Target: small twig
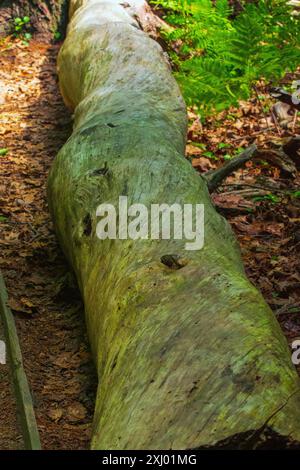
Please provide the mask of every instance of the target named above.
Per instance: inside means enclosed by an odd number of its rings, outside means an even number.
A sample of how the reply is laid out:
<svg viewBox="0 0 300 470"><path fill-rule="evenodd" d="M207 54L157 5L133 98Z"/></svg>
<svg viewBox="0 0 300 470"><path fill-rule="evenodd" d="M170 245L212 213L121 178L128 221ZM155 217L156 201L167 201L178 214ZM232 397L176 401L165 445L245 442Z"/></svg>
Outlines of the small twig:
<svg viewBox="0 0 300 470"><path fill-rule="evenodd" d="M261 134L266 132L266 129L262 129L251 133L251 135L245 135L239 136L234 138L235 142L240 142L238 141L246 140L250 139L253 140L253 138L260 135ZM270 131L276 129L276 126L274 125L270 125L268 130Z"/></svg>
<svg viewBox="0 0 300 470"><path fill-rule="evenodd" d="M294 113L294 116L292 126L292 132L294 133L297 120L297 115L298 113L297 108Z"/></svg>
<svg viewBox="0 0 300 470"><path fill-rule="evenodd" d="M278 316L282 314L292 313L289 311L292 309L296 309L296 308L300 310L300 304L298 303L299 304L295 303L297 304L283 305L283 306L279 308L274 311L275 315Z"/></svg>
<svg viewBox="0 0 300 470"><path fill-rule="evenodd" d="M256 87L255 86L253 87L255 92L258 103L264 116L266 124L267 129L266 129L268 132L269 128L269 123L264 109L260 101L258 92Z"/></svg>
<svg viewBox="0 0 300 470"><path fill-rule="evenodd" d="M217 170L209 171L203 175L207 182L209 192L213 192L222 182L225 178L235 171L244 166L257 152L257 145L253 144L250 146L238 156L229 161L224 165Z"/></svg>
<svg viewBox="0 0 300 470"><path fill-rule="evenodd" d="M272 186L273 185L264 184L264 186L258 185L259 184L241 183L237 182L233 184L227 184L222 187L226 188L235 188L232 190L227 190L226 193L230 193L236 190L236 188L247 187L245 188L250 188L267 191L269 194L269 192L283 194L285 195L287 192L287 190L280 189Z"/></svg>
<svg viewBox="0 0 300 470"><path fill-rule="evenodd" d="M274 112L272 111L274 110L271 110L271 114L273 121L275 125L275 127L279 136L283 135L282 134L282 133L279 126L277 118Z"/></svg>
<svg viewBox="0 0 300 470"><path fill-rule="evenodd" d="M269 192L268 190L260 189L252 188L254 189L249 188L247 189L241 189L230 191L226 191L221 194L234 195L240 195L244 197L264 196L270 193Z"/></svg>
<svg viewBox="0 0 300 470"><path fill-rule="evenodd" d="M279 168L288 175L295 177L297 171L294 163L290 157L285 152L281 146L280 148L276 149L265 149L263 148L259 150L257 156L263 160L265 160L271 164Z"/></svg>

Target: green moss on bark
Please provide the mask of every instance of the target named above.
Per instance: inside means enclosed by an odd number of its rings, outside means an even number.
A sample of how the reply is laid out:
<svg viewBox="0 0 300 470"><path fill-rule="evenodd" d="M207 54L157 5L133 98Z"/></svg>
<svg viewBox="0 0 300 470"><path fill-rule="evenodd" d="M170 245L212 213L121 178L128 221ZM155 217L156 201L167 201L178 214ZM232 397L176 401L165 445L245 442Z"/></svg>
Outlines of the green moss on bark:
<svg viewBox="0 0 300 470"><path fill-rule="evenodd" d="M69 27L68 36L59 57L59 73L62 92L67 103L75 108L74 132L54 162L49 181L49 200L55 226L63 248L75 271L84 301L88 332L97 366L99 381L92 442L93 449L184 449L215 446L236 436L256 446L270 431L288 441L298 442L300 438L299 380L291 362L289 350L275 318L262 297L245 276L237 243L228 224L213 208L204 180L198 176L184 156L187 117L184 103L160 47L128 21L116 22L116 15L123 15L122 11L103 17L103 3L99 1L99 11L91 1L75 14ZM201 251L187 252L184 248L186 240L99 240L96 236L96 207L103 202L118 204L119 195L126 195L129 203L139 202L149 207L153 203L205 203L205 245ZM171 253L188 259L180 270L170 269L160 261L162 257ZM89 234L85 231L87 213L90 218ZM106 167L107 172L103 174L98 170Z"/></svg>

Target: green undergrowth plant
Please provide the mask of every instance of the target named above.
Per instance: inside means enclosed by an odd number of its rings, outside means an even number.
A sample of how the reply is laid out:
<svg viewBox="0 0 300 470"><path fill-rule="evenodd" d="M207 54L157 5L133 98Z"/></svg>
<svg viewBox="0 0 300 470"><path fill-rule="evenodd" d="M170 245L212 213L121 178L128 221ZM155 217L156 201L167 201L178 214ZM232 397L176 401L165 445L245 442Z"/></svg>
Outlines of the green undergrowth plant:
<svg viewBox="0 0 300 470"><path fill-rule="evenodd" d="M28 16L24 16L22 17L15 17L13 20L13 35L17 38L22 39L25 44L28 44L28 41L31 39L32 35L29 30L30 30L30 17Z"/></svg>
<svg viewBox="0 0 300 470"><path fill-rule="evenodd" d="M176 77L180 84L188 104L196 105L205 112L213 110L218 111L237 104L240 99L248 99L252 92L252 87L258 80L263 79L274 84L288 71L294 71L300 63L300 18L292 14L292 8L288 6L286 0L258 0L252 3L240 2L242 6L238 15L234 13L227 0L159 0L153 2L165 11L165 20L174 27L171 32L162 32L170 47L172 60Z"/></svg>

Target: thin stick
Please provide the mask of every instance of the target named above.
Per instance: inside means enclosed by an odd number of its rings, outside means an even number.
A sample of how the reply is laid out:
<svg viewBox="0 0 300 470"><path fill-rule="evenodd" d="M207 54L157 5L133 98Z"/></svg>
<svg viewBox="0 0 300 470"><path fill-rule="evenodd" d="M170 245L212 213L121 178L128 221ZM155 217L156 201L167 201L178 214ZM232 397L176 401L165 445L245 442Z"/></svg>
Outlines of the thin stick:
<svg viewBox="0 0 300 470"><path fill-rule="evenodd" d="M41 445L33 405L32 399L26 375L23 364L22 355L17 332L13 315L7 304L8 296L4 280L1 271L0 273L0 314L2 319L6 337L11 366L17 406L20 414L22 431L24 440L25 448L29 450L41 450Z"/></svg>
<svg viewBox="0 0 300 470"><path fill-rule="evenodd" d="M294 115L292 127L292 132L294 133L297 120L297 115L298 113L297 108L294 113Z"/></svg>
<svg viewBox="0 0 300 470"><path fill-rule="evenodd" d="M238 156L234 158L217 170L209 171L203 175L207 182L208 186L209 192L213 192L221 183L225 178L238 169L244 166L246 162L248 162L252 157L256 155L257 151L257 146L254 144L252 144Z"/></svg>
<svg viewBox="0 0 300 470"><path fill-rule="evenodd" d="M266 130L268 131L269 129L269 125L265 111L260 101L258 93L256 86L253 86L256 96L258 103L264 116L266 123L266 128L267 126Z"/></svg>

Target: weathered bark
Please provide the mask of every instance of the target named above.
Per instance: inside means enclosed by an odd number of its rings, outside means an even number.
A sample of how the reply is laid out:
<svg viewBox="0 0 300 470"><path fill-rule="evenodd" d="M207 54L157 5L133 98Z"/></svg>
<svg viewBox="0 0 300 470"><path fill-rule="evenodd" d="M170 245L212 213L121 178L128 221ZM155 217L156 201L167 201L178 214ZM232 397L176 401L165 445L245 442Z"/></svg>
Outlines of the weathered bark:
<svg viewBox="0 0 300 470"><path fill-rule="evenodd" d="M37 34L40 38L48 40L53 38L55 33L58 32L62 35L64 34L67 18L67 12L69 0L0 0L0 17L1 29L0 34L10 34L13 30L13 22L14 18L28 16L30 17L30 24L29 26L32 32Z"/></svg>
<svg viewBox="0 0 300 470"><path fill-rule="evenodd" d="M54 222L62 247L75 271L85 304L86 322L99 377L92 446L97 449L182 449L219 446L252 447L260 446L264 440L275 439L278 445L300 441L300 413L299 380L291 362L289 349L275 318L260 294L246 278L236 241L227 223L213 208L204 179L198 176L184 156L187 119L185 105L160 46L139 29L135 20L117 0L79 0L71 2L72 12L68 34L58 60L61 89L65 100L75 111L74 132L56 158L49 179L49 200ZM185 251L186 240L99 240L96 236L96 208L100 203L109 202L118 206L119 195L128 195L129 204L139 202L149 207L151 203L205 203L205 245L201 251ZM186 259L185 263L163 264L160 259ZM127 0L132 5L142 2Z"/></svg>

